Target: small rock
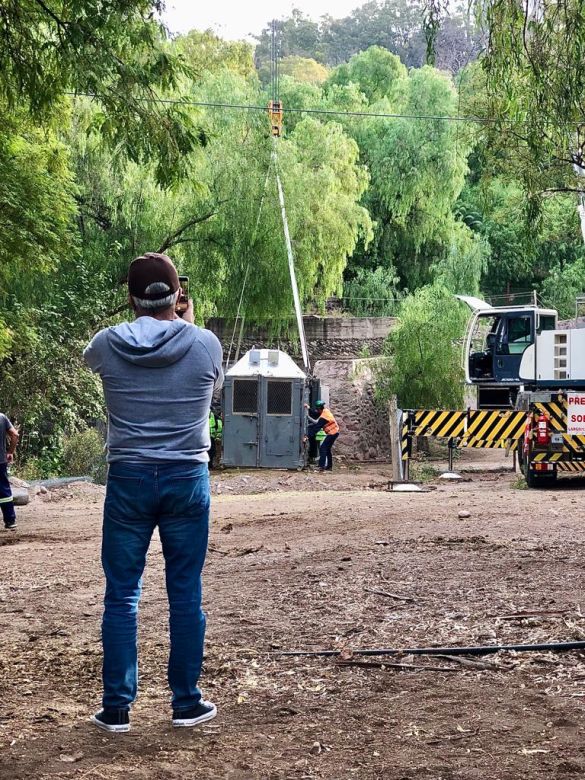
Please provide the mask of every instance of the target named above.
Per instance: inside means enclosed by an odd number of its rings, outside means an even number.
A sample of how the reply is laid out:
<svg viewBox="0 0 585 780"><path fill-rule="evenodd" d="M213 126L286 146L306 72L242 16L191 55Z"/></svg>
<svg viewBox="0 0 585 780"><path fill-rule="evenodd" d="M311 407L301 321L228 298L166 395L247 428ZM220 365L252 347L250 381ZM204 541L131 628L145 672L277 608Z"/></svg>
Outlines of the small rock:
<svg viewBox="0 0 585 780"><path fill-rule="evenodd" d="M233 529L233 523L229 523L221 527L221 532L225 534L229 534Z"/></svg>
<svg viewBox="0 0 585 780"><path fill-rule="evenodd" d="M66 754L64 753L60 755L60 761L67 763L74 763L78 761L84 757L84 752L80 751L73 754Z"/></svg>
<svg viewBox="0 0 585 780"><path fill-rule="evenodd" d="M483 641L488 640L495 640L497 635L493 629L485 629L477 633L477 638Z"/></svg>
<svg viewBox="0 0 585 780"><path fill-rule="evenodd" d="M461 519L471 518L471 513L466 510L462 510L458 512L458 518Z"/></svg>
<svg viewBox="0 0 585 780"><path fill-rule="evenodd" d="M29 503L30 497L27 489L19 487L14 487L12 491L14 504L16 506L23 506Z"/></svg>
<svg viewBox="0 0 585 780"><path fill-rule="evenodd" d="M319 755L322 751L322 746L320 742L316 741L316 743L315 741L310 749L310 753L314 755Z"/></svg>

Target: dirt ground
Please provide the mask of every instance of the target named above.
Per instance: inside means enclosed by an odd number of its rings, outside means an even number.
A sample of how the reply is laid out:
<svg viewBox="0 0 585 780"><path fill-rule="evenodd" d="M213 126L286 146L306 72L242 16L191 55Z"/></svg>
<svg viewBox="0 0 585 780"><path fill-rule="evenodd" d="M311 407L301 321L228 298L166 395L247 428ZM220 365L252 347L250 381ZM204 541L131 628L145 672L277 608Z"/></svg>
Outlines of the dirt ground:
<svg viewBox="0 0 585 780"><path fill-rule="evenodd" d="M299 649L408 648L585 639L584 520L585 482L567 480L551 491L523 491L510 471L495 471L493 457L488 472L475 470L459 483L432 482L430 491L414 494L387 492L390 466L346 467L331 475L278 472L226 472L213 476L213 527L203 593L209 626L202 689L219 706L218 718L198 729L172 730L166 685L167 621L160 544L153 541L145 578L140 637L141 681L130 734L109 736L92 727L87 718L99 706L101 661L99 631L103 582L99 559L102 487L83 485L51 491L18 512L18 532L0 532L0 778L9 780L120 780L259 779L514 780L585 777L585 656L578 653L500 654L460 665L451 659L412 656L366 658L344 653L347 666L332 658L281 657L279 651Z"/></svg>

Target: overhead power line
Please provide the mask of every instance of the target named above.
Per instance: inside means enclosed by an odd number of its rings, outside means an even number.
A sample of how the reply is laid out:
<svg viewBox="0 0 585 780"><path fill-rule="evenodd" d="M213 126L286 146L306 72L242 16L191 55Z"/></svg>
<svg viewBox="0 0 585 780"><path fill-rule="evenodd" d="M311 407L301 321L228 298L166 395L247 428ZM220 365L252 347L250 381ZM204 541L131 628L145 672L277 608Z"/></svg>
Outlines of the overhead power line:
<svg viewBox="0 0 585 780"><path fill-rule="evenodd" d="M290 113L330 115L344 117L377 118L416 120L438 120L462 122L469 122L483 124L497 123L499 120L492 118L473 117L449 115L417 114L407 114L383 112L346 111L331 109L286 107L285 112ZM267 105L262 105L197 101L183 99L139 97L134 99L142 102L153 103L233 110L267 111ZM68 96L96 98L96 95L89 93L80 93L68 92ZM511 119L509 124L514 124Z"/></svg>

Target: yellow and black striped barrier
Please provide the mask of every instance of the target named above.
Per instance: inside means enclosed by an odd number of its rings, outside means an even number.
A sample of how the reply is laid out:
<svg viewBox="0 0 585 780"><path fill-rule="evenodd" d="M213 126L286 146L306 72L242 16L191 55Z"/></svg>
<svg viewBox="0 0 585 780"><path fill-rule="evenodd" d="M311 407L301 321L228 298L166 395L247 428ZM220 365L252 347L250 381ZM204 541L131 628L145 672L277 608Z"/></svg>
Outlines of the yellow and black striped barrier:
<svg viewBox="0 0 585 780"><path fill-rule="evenodd" d="M522 442L522 438L516 439L497 439L493 440L485 439L480 439L475 437L471 437L461 440L460 445L461 447L482 449L507 449L513 451L518 449Z"/></svg>
<svg viewBox="0 0 585 780"><path fill-rule="evenodd" d="M514 411L474 410L463 411L443 410L414 410L406 413L406 421L403 427L403 459L408 446L408 436L425 436L458 440L460 445L472 448L514 448L523 435L527 413Z"/></svg>
<svg viewBox="0 0 585 780"><path fill-rule="evenodd" d="M467 412L446 410L415 410L412 417L414 428L411 432L411 435L422 436L430 436L440 438L459 438L463 433L467 417Z"/></svg>
<svg viewBox="0 0 585 780"><path fill-rule="evenodd" d="M401 439L401 447L402 459L403 461L408 460L411 454L411 435L409 432L409 425L406 421L402 426Z"/></svg>
<svg viewBox="0 0 585 780"><path fill-rule="evenodd" d="M565 396L558 396L557 401L545 402L547 403L538 402L534 404L534 409L537 414L545 414L549 419L551 427L557 432L565 432L567 427L566 421L567 409L567 401Z"/></svg>
<svg viewBox="0 0 585 780"><path fill-rule="evenodd" d="M467 446L480 448L489 447L506 447L508 441L517 441L523 437L526 420L526 413L521 411L471 410L469 414L469 422L463 438Z"/></svg>
<svg viewBox="0 0 585 780"><path fill-rule="evenodd" d="M408 461L412 453L412 437L420 436L448 439L451 459L453 447L485 449L505 449L515 452L524 445L524 435L528 414L544 414L548 417L553 433L562 434L562 450L555 452L534 452L531 457L531 463L554 463L560 471L579 473L585 472L585 440L585 436L570 435L566 433L567 399L562 393L554 400L532 404L531 412L510 410L408 410L404 412L401 440L402 461Z"/></svg>
<svg viewBox="0 0 585 780"><path fill-rule="evenodd" d="M557 463L563 460L566 455L562 452L553 453L543 452L537 452L532 455L531 462L536 463Z"/></svg>

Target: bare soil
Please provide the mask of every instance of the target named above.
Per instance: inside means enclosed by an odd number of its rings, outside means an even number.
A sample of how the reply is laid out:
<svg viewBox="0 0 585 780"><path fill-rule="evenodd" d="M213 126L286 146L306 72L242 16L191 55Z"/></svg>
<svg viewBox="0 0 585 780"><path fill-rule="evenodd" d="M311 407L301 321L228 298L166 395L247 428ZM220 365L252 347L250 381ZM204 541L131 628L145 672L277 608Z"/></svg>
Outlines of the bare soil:
<svg viewBox="0 0 585 780"><path fill-rule="evenodd" d="M566 480L553 490L531 491L516 488L517 477L508 471L474 471L458 484L435 482L427 493L388 493L389 465L341 469L332 474L225 472L213 476L213 530L204 580L208 633L203 690L219 707L218 719L195 730L172 730L165 676L168 643L162 555L157 538L153 542L145 578L140 637L141 685L129 735L107 736L87 722L99 704L101 658L99 632L103 583L99 557L103 489L88 484L51 491L18 512L18 532L0 532L0 778L12 780L119 780L180 780L192 778L414 780L518 780L578 778L585 776L585 657L578 653L501 653L463 665L449 659L412 656L359 658L346 651L344 660L374 665L342 665L334 658L279 657L278 651L302 649L450 646L585 639L584 516L585 482Z"/></svg>

